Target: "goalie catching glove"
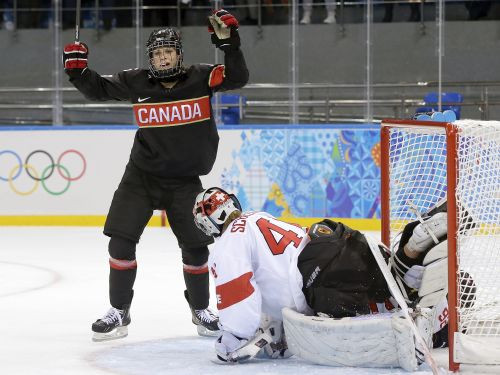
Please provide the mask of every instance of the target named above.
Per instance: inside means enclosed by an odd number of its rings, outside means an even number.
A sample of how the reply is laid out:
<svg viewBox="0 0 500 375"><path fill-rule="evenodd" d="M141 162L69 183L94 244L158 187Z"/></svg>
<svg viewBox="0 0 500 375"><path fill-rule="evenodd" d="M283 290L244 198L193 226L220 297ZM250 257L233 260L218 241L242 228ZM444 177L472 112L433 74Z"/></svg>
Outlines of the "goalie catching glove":
<svg viewBox="0 0 500 375"><path fill-rule="evenodd" d="M75 77L79 77L87 67L89 49L85 43L78 42L74 42L66 45L63 52L63 63L65 72L72 78Z"/></svg>
<svg viewBox="0 0 500 375"><path fill-rule="evenodd" d="M208 18L209 23L208 30L211 34L212 43L218 48L224 51L235 50L240 47L240 38L238 32L239 23L235 17L224 9L220 9L215 11Z"/></svg>

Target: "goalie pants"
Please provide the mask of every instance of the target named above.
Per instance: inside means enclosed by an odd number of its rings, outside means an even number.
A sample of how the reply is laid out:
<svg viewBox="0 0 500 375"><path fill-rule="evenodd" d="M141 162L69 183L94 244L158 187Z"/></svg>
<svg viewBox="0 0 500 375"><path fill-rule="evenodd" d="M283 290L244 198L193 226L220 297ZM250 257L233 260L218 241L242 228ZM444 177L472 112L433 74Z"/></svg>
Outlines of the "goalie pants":
<svg viewBox="0 0 500 375"><path fill-rule="evenodd" d="M304 248L298 258L298 267L303 279L303 292L309 305L316 313L320 312L325 313L335 318L347 317L370 313L370 302L383 302L391 296L384 278L374 258L364 235L342 224L326 219L320 223L328 226L333 232L329 234L312 239Z"/></svg>
<svg viewBox="0 0 500 375"><path fill-rule="evenodd" d="M192 210L197 194L203 190L199 176L171 178L163 178L144 173L129 161L121 181L114 195L104 228L104 234L111 237L109 244L110 264L109 292L111 305L118 308L131 303L136 272L136 245L139 241L145 227L152 216L154 210L165 210L172 230L182 251L182 257L184 265L184 277L191 306L196 309L203 309L208 306L209 298L209 280L207 264L208 254L207 245L213 242L212 238L207 236L200 230L196 226L193 219Z"/></svg>

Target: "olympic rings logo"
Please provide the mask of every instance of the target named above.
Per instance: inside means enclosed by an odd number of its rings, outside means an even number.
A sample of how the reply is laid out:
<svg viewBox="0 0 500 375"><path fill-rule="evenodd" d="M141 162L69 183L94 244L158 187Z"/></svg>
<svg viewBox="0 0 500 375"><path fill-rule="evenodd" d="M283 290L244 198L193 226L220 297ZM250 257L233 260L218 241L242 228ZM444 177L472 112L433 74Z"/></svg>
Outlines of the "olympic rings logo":
<svg viewBox="0 0 500 375"><path fill-rule="evenodd" d="M18 195L25 196L32 194L38 189L40 184L47 193L56 196L61 195L68 190L72 182L79 180L85 174L87 165L85 157L80 151L73 149L69 149L61 153L55 163L53 157L49 152L40 149L30 152L23 161L19 154L11 150L4 150L0 151L0 162L3 155L9 155L13 156L17 162L11 169L7 168L7 175L0 175L0 180L8 183L12 191ZM70 173L69 169L62 164L63 158L70 154L74 154L81 158L82 163L82 167L78 174L74 174ZM34 181L32 186L25 190L21 190L15 185L15 180L19 178L24 170L29 178ZM55 170L62 179L66 181L64 186L58 190L54 190L49 188L46 181L55 175ZM41 173L37 170L33 164L29 164L36 157L42 156L48 159L48 164L41 169Z"/></svg>

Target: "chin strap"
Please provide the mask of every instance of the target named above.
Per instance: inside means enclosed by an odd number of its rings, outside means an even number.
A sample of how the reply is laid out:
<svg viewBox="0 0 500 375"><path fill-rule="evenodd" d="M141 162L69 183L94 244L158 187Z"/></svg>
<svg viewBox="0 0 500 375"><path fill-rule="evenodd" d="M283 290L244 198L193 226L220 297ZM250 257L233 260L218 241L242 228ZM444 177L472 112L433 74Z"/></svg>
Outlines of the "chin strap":
<svg viewBox="0 0 500 375"><path fill-rule="evenodd" d="M154 78L160 82L172 82L177 81L181 79L183 79L187 72L186 68L182 66L183 67L180 67L179 71L173 75L166 77L162 77Z"/></svg>

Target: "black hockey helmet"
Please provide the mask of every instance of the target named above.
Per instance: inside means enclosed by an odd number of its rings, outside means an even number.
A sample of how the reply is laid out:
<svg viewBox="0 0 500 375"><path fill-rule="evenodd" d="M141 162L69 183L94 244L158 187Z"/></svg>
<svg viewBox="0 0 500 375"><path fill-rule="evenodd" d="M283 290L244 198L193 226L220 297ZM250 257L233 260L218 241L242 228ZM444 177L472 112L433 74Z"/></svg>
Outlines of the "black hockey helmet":
<svg viewBox="0 0 500 375"><path fill-rule="evenodd" d="M175 30L171 28L162 28L152 31L146 44L147 52L149 59L149 68L152 75L156 78L162 79L167 78L174 78L182 74L183 50L180 34ZM163 47L168 47L175 48L177 55L177 62L174 67L167 69L156 69L153 63L153 51L158 48L162 48Z"/></svg>

